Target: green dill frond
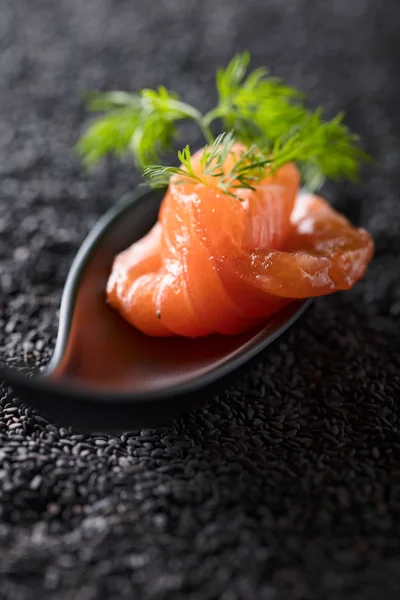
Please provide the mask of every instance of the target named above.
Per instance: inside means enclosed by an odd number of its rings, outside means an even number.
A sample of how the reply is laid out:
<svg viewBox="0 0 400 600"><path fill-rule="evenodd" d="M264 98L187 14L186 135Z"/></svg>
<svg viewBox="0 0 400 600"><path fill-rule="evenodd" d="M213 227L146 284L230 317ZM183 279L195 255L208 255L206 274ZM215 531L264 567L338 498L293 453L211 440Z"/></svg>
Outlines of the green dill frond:
<svg viewBox="0 0 400 600"><path fill-rule="evenodd" d="M263 67L255 69L245 77L250 61L250 56L248 52L244 52L235 56L225 69L218 68L216 76L216 86L220 103L235 106L257 106L260 102L264 102L273 98L278 99L304 99L304 94L298 90L285 84L282 79L269 76L268 70Z"/></svg>
<svg viewBox="0 0 400 600"><path fill-rule="evenodd" d="M160 154L170 148L175 137L177 121L189 118L195 120L201 119L201 114L194 108L180 101L179 96L162 86L156 90L142 89L138 95L119 91L107 93L92 93L87 95L88 111L104 113L90 123L77 145L77 149L85 166L94 167L107 154L113 154L119 157L129 153L133 154L136 164L144 166L160 158Z"/></svg>
<svg viewBox="0 0 400 600"><path fill-rule="evenodd" d="M225 68L218 68L216 74L216 87L220 99L224 101L231 98L237 91L241 85L250 62L250 53L247 51L236 55L228 64Z"/></svg>
<svg viewBox="0 0 400 600"><path fill-rule="evenodd" d="M225 69L218 69L216 77L216 86L218 94L218 106L209 113L205 118L208 123L216 119L221 119L224 130L233 129L243 143L250 143L264 139L269 142L274 141L292 126L299 123L305 116L305 110L300 103L303 98L303 94L294 88L287 85L279 78L269 76L267 69L259 68L246 75L250 57L248 52L236 55Z"/></svg>
<svg viewBox="0 0 400 600"><path fill-rule="evenodd" d="M103 116L95 118L89 125L77 144L77 150L85 167L90 169L94 167L108 154L112 154L120 158L126 154L128 148L132 137L138 126L140 120L140 116L138 111L125 108L116 110L112 110Z"/></svg>
<svg viewBox="0 0 400 600"><path fill-rule="evenodd" d="M218 136L211 145L208 145L204 148L201 159L201 164L204 170L204 175L215 176L221 176L221 165L223 165L235 142L233 131L228 133L223 133Z"/></svg>
<svg viewBox="0 0 400 600"><path fill-rule="evenodd" d="M324 120L321 109L314 112L305 107L303 94L278 78L270 76L264 67L248 72L250 53L244 52L235 56L225 68L219 68L216 74L217 106L204 115L194 107L182 101L178 95L162 86L155 90L143 89L136 93L120 91L91 93L86 98L88 111L101 113L93 119L77 144L77 149L85 166L94 167L107 153L121 157L130 153L138 166L147 167L145 174L155 183L166 185L173 173L199 180L190 172L191 160L190 149L181 152L179 159L183 167L160 167L156 165L162 155L171 149L177 134L179 122L188 120L196 123L204 136L206 143L201 161L205 176L217 177L220 189L229 189L233 186L252 187L256 178L268 168L272 171L289 162L294 161L301 170L304 184L311 190L319 189L326 178L334 179L343 178L356 180L361 164L370 158L359 148L359 139L345 126L342 113L330 120ZM220 169L236 140L248 147L231 178ZM218 120L225 132L215 137L210 129Z"/></svg>
<svg viewBox="0 0 400 600"><path fill-rule="evenodd" d="M144 169L144 176L148 178L151 186L156 188L167 186L172 175L179 175L173 179L175 183L180 184L190 181L207 185L206 177L214 178L216 187L226 194L239 198L234 190L242 188L254 189L255 183L265 178L271 163L271 157L264 154L254 145L248 149L233 153L232 148L237 141L232 132L220 134L213 143L204 147L200 161L203 172L203 177L197 175L194 171L192 163L192 158L189 146L178 152L178 158L181 163L182 167L166 167L153 165ZM225 163L228 156L231 152L236 158L232 167L229 171L225 171Z"/></svg>
<svg viewBox="0 0 400 600"><path fill-rule="evenodd" d="M188 145L178 152L178 158L182 166L180 167L156 165L150 165L144 168L143 172L143 176L149 179L150 185L154 188L162 188L168 186L170 179L173 175L179 175L176 179L176 183L185 183L189 181L200 183L205 183L199 176L194 173L191 161L191 151L189 145Z"/></svg>
<svg viewBox="0 0 400 600"><path fill-rule="evenodd" d="M91 91L86 93L83 98L85 102L87 110L90 112L101 112L119 109L122 108L135 108L139 110L141 106L141 99L139 94L122 91L116 90L118 91L106 92Z"/></svg>
<svg viewBox="0 0 400 600"><path fill-rule="evenodd" d="M274 155L277 168L292 161L298 165L302 173L304 182L309 191L314 191L320 187L326 178L333 179L347 179L355 182L358 177L360 162L370 159L357 145L358 137L351 133L343 121L343 113L328 121L322 121L322 112L319 108L304 123L288 132L285 136L277 140L274 146Z"/></svg>

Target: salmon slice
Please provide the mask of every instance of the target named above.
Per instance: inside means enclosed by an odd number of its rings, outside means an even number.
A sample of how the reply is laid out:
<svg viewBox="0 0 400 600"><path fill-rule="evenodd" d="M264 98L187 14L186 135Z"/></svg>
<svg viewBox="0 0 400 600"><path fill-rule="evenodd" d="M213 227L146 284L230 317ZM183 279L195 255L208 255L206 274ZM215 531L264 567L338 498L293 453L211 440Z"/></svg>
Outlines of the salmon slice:
<svg viewBox="0 0 400 600"><path fill-rule="evenodd" d="M114 261L112 271L107 283L107 300L112 307L118 310L128 322L150 336L161 337L173 335L150 308L156 284L155 281L157 275L160 279L162 268L160 249L162 230L161 223L157 222L147 235L117 256Z"/></svg>
<svg viewBox="0 0 400 600"><path fill-rule="evenodd" d="M203 178L204 183L189 181L182 184L173 176L161 206L158 222L146 236L116 257L107 287L108 302L131 324L146 334L158 337L175 335L195 338L216 333L226 335L236 334L250 329L295 299L322 295L351 288L364 274L373 254L373 241L366 231L355 227L320 197L308 194L299 194L300 176L296 166L289 163L259 183L255 190L235 189L238 198L222 192L218 187L216 178L203 174L200 151L191 158L194 171ZM222 169L227 173L244 147L235 144Z"/></svg>
<svg viewBox="0 0 400 600"><path fill-rule="evenodd" d="M353 227L347 219L338 213L321 197L309 194L300 194L297 199L291 219L291 230L282 250L274 251L256 249L246 256L238 255L220 259L220 270L228 269L236 276L258 289L277 296L294 299L321 296L340 290L349 290L363 277L374 252L374 242L366 230Z"/></svg>
<svg viewBox="0 0 400 600"><path fill-rule="evenodd" d="M198 224L198 218L196 212L196 206L202 203L202 190L198 190L200 194L196 194L190 202L182 201L182 189L179 185L176 190L173 186L168 199L168 207L163 210L162 224L170 245L172 240L175 250L179 247L183 255L182 263L186 278L186 284L193 308L205 328L209 331L222 334L229 334L232 330L243 331L254 325L254 319L244 312L240 310L225 289L216 271L213 259L210 255L210 249ZM212 203L219 201L215 190L208 190L211 197ZM183 229L177 226L178 222L185 224ZM167 252L171 255L173 251L168 248Z"/></svg>

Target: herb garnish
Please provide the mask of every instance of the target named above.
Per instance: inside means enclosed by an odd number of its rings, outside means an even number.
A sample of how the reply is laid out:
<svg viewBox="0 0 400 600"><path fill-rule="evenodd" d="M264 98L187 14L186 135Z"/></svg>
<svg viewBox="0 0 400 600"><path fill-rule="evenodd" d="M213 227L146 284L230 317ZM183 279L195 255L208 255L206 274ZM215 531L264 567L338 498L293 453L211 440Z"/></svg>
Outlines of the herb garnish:
<svg viewBox="0 0 400 600"><path fill-rule="evenodd" d="M202 162L204 173L216 178L218 188L235 196L234 188L251 188L266 175L267 170L272 172L288 162L295 162L301 170L304 183L308 189L315 190L322 186L325 178L356 180L361 162L370 159L358 146L358 137L349 131L343 121L344 115L340 114L331 120L324 120L321 108L313 112L305 107L302 94L279 79L270 76L265 69L259 68L247 74L250 56L247 51L233 58L225 69L218 69L216 76L217 106L204 115L194 107L182 101L177 94L161 86L156 90L144 89L137 93L120 92L94 93L87 97L89 111L103 113L93 120L79 141L78 150L86 166L93 167L107 154L122 156L130 152L153 187L165 187L172 175L179 175L179 181L189 180L203 182L202 178L193 171L189 145L177 153L181 167L155 165L163 152L170 150L177 133L178 123L185 120L195 121L206 141ZM223 173L222 165L236 140L246 145L248 149L238 157L237 162L230 173ZM220 122L225 133L214 138L212 127L216 120Z"/></svg>

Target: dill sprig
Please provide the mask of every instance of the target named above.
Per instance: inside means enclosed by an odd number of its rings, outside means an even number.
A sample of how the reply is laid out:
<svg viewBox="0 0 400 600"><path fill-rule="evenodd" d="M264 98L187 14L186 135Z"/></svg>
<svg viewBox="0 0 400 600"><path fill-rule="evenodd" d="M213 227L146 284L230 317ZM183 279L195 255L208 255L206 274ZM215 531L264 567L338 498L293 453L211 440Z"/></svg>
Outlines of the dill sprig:
<svg viewBox="0 0 400 600"><path fill-rule="evenodd" d="M204 174L221 179L219 188L232 189L232 184L226 184L227 176L219 170L234 140L246 144L248 151L232 176L241 175L240 185L250 186L255 170L249 166L265 160L270 170L291 161L295 162L301 170L304 184L311 190L319 189L326 178L356 180L361 162L369 159L359 147L359 139L345 126L343 113L330 120L324 120L322 110L310 111L304 104L304 95L278 78L270 76L264 67L248 72L250 53L244 52L234 57L225 68L218 68L216 76L217 105L205 114L181 100L177 94L161 86L156 90L144 89L136 93L120 91L91 94L87 96L88 111L100 113L91 122L78 142L77 148L86 167L95 167L108 153L121 157L131 153L136 164L144 168L144 175L155 185L167 184L172 174L196 179L196 174L190 172L191 149L187 146L177 155L182 167L157 166L165 153L170 151L175 144L180 122L190 120L199 127L206 141L203 157ZM224 134L215 138L212 131L217 121Z"/></svg>
<svg viewBox="0 0 400 600"><path fill-rule="evenodd" d="M235 140L232 132L220 134L212 143L204 147L200 161L203 176L201 177L195 173L192 164L192 158L190 146L186 145L182 150L178 151L178 159L182 166L178 167L172 166L154 165L150 165L144 168L143 175L148 178L150 183L155 188L166 187L174 174L176 183L181 184L191 181L192 182L206 184L206 176L218 178L218 185L222 185L224 175L223 166L228 155L231 151Z"/></svg>
<svg viewBox="0 0 400 600"><path fill-rule="evenodd" d="M216 87L218 95L218 105L205 116L205 120L208 125L216 119L221 119L224 130L234 130L243 143L250 143L264 138L270 142L274 141L286 133L294 125L299 124L306 114L306 109L299 103L305 96L300 91L285 84L282 79L270 76L267 69L263 67L256 69L247 75L250 58L249 52L244 52L235 56L229 63L226 68L218 68L216 76Z"/></svg>
<svg viewBox="0 0 400 600"><path fill-rule="evenodd" d="M174 175L178 175L177 182L180 183L185 183L189 181L205 184L204 179L195 174L191 162L191 153L190 146L186 145L182 150L178 151L178 159L182 166L180 167L156 165L149 165L144 168L143 172L143 176L149 178L152 188L162 188L167 186L171 177Z"/></svg>
<svg viewBox="0 0 400 600"><path fill-rule="evenodd" d="M214 178L215 187L224 193L240 199L240 195L234 190L245 189L255 189L255 184L265 178L268 171L273 172L273 158L271 154L263 153L254 143L251 147L238 152L233 152L233 146L237 141L232 132L220 134L213 143L204 147L200 160L201 174L195 173L192 163L191 149L188 145L178 153L178 158L181 163L180 167L156 165L147 166L144 170L144 174L152 187L158 188L167 186L172 176L174 176L174 183L179 184L191 183L207 185L207 177ZM225 161L230 154L234 157L233 166L228 171L224 171Z"/></svg>
<svg viewBox="0 0 400 600"><path fill-rule="evenodd" d="M202 177L195 173L191 160L191 147L187 146L177 154L183 167L169 167L153 165L144 170L144 175L153 187L166 187L172 175L177 175L174 180L178 185L190 181L206 185L206 175L215 178L216 187L227 194L240 198L235 189L256 189L257 183L272 175L281 167L289 162L296 162L305 173L309 190L314 190L322 185L324 173L334 178L345 173L348 179L355 180L357 176L356 165L358 160L368 157L359 149L350 143L354 136L348 131L348 141L342 135L338 136L337 123L341 124L341 116L327 123L321 123L320 113L316 112L309 120L297 128L293 128L285 137L277 140L272 144L261 147L254 143L240 152L233 152L232 147L238 141L232 132L218 136L213 144L205 146L200 160ZM233 165L229 171L224 170L225 161L230 153L234 158ZM324 166L325 172L321 170L320 164L326 160L326 147L330 147L330 157Z"/></svg>
<svg viewBox="0 0 400 600"><path fill-rule="evenodd" d="M197 109L181 101L178 95L161 86L156 90L144 89L137 93L129 93L120 91L105 93L91 93L87 95L87 104L90 112L99 112L103 113L92 121L78 142L77 149L85 165L90 168L96 166L105 155L112 154L121 157L128 153L132 154L137 165L143 166L159 158L160 154L170 148L176 134L176 122L188 119L197 122L208 142L212 141L212 135L202 121L203 117Z"/></svg>
<svg viewBox="0 0 400 600"><path fill-rule="evenodd" d="M345 178L351 181L357 181L359 174L359 166L362 161L368 162L370 158L358 145L358 137L349 130L343 123L344 116L342 112L330 121L323 121L320 109L313 113L297 127L293 127L288 133L275 141L273 149L277 168L289 162L295 162L299 167L308 188L313 191L321 187L326 178L333 179Z"/></svg>

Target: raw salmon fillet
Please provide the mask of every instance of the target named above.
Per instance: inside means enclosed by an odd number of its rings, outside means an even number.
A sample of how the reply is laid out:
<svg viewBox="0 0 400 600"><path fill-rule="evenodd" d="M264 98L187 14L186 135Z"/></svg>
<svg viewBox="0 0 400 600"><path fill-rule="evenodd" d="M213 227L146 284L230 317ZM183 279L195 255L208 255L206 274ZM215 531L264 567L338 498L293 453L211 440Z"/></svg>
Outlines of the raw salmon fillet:
<svg viewBox="0 0 400 600"><path fill-rule="evenodd" d="M224 193L217 187L215 178L207 176L204 184L188 181L182 184L173 176L161 206L158 221L146 236L116 257L107 286L107 301L133 326L150 336L183 336L193 338L215 334L232 335L248 330L261 322L295 299L318 296L349 289L364 275L374 250L373 240L364 229L354 227L321 197L300 193L300 175L295 165L290 163L256 185L256 190L235 189L239 199ZM224 171L228 172L243 149L242 145L235 145L224 163ZM192 158L195 172L202 174L200 150Z"/></svg>

